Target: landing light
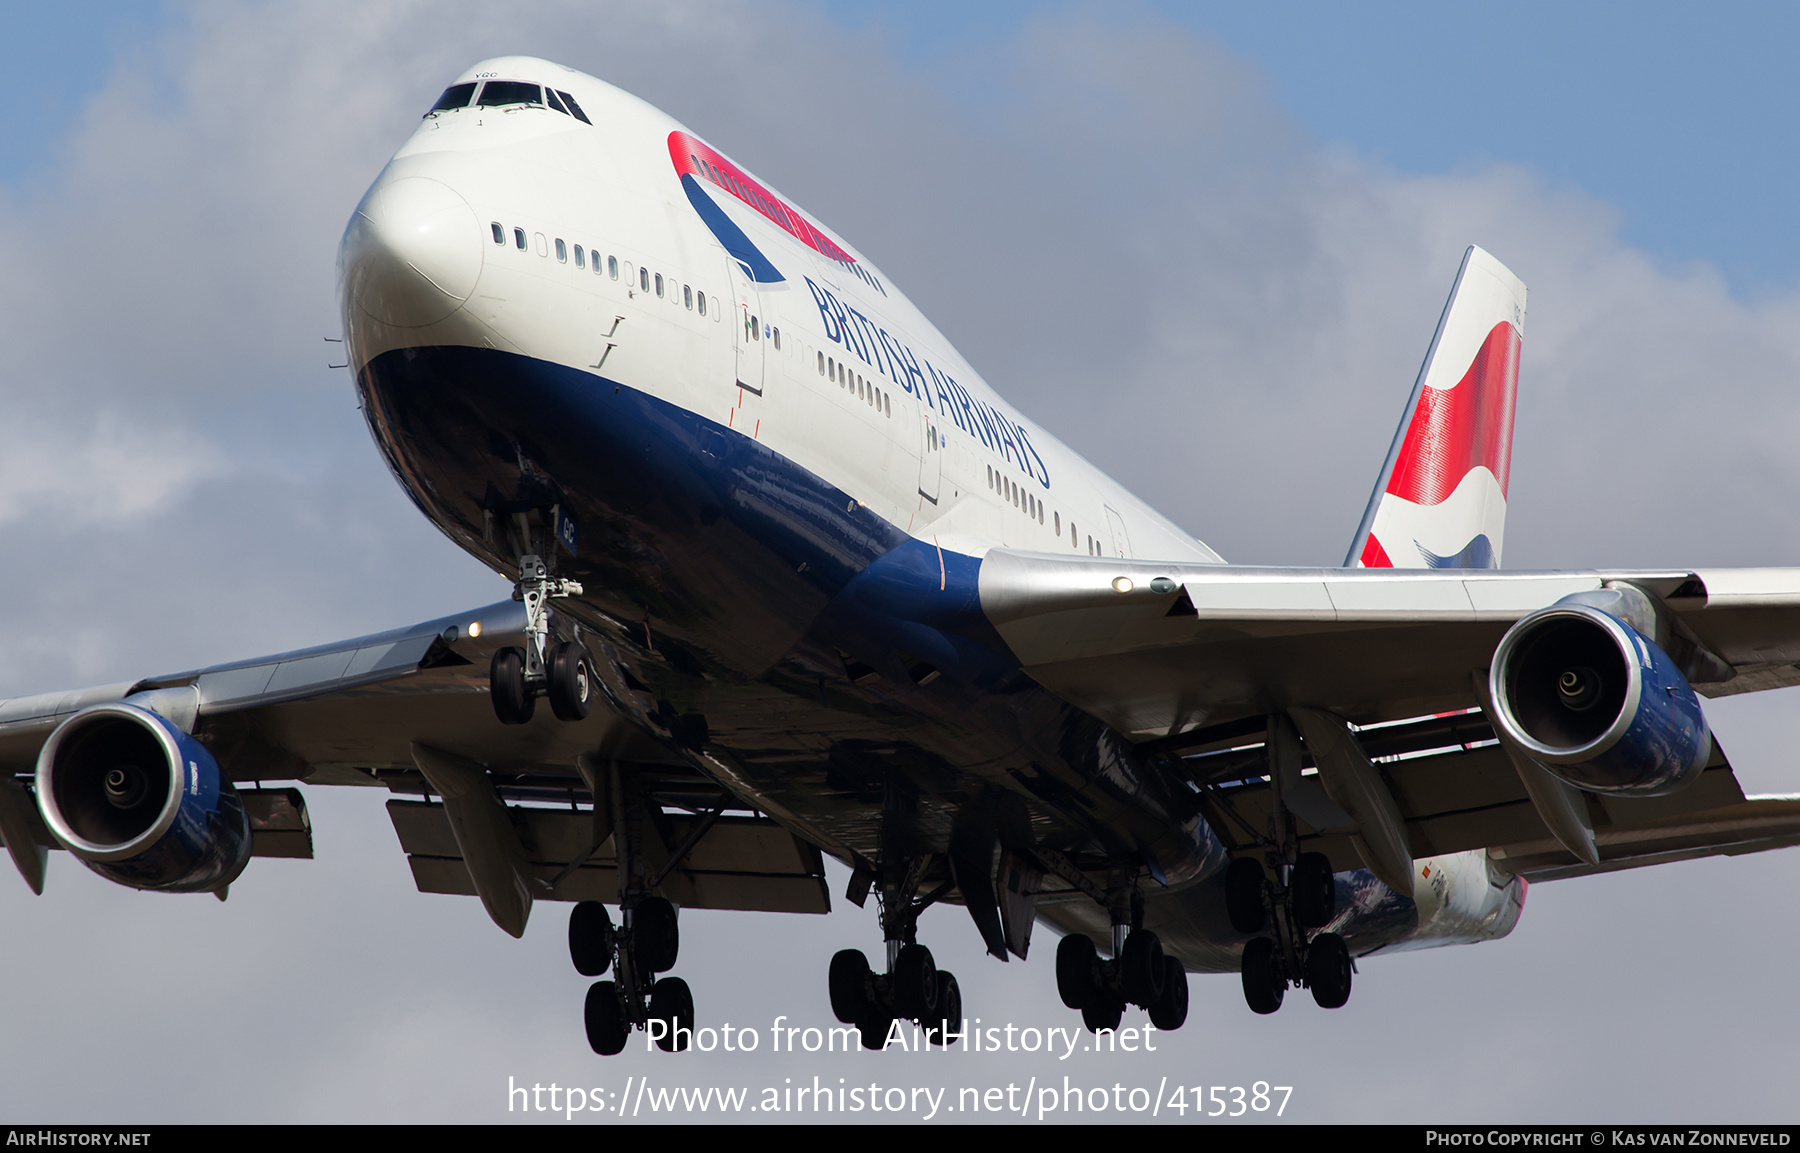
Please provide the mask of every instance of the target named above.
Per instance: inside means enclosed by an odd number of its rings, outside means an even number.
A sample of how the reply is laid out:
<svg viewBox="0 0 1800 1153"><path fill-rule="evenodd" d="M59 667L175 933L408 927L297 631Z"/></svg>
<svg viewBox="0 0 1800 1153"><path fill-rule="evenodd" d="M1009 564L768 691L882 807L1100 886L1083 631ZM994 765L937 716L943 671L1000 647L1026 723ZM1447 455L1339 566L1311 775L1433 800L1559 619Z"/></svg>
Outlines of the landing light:
<svg viewBox="0 0 1800 1153"><path fill-rule="evenodd" d="M480 621L474 621L469 624L467 631L470 638L477 638L481 635L482 629L482 625Z"/></svg>
<svg viewBox="0 0 1800 1153"><path fill-rule="evenodd" d="M1126 576L1119 576L1112 581L1112 587L1115 592L1121 594L1126 594L1131 592L1135 587L1132 579Z"/></svg>

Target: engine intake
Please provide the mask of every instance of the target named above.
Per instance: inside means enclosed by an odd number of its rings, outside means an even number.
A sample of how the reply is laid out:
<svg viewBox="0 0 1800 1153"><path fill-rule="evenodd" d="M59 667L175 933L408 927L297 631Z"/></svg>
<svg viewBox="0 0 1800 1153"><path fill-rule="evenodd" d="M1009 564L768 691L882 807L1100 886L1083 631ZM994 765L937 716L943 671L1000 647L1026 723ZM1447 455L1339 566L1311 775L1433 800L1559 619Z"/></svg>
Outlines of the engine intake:
<svg viewBox="0 0 1800 1153"><path fill-rule="evenodd" d="M1496 725L1549 773L1583 790L1610 795L1641 796L1666 794L1683 787L1702 771L1711 753L1711 737L1696 694L1671 657L1633 626L1591 605L1568 599L1524 617L1509 630L1497 648L1490 675Z"/></svg>
<svg viewBox="0 0 1800 1153"><path fill-rule="evenodd" d="M39 754L35 787L42 816L53 835L88 867L108 879L133 888L171 892L214 891L232 882L247 863L253 846L250 825L243 803L206 748L163 716L133 704L121 702L92 706L73 715L52 733Z"/></svg>

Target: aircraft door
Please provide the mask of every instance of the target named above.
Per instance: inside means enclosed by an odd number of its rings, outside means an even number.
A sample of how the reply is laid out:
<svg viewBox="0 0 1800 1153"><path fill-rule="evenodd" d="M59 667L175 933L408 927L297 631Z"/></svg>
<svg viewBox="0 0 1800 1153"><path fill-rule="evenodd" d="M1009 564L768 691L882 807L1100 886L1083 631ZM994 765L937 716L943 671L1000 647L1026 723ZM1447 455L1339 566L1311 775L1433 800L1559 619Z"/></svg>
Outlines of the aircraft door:
<svg viewBox="0 0 1800 1153"><path fill-rule="evenodd" d="M762 397L764 389L764 352L767 334L758 291L740 264L733 258L728 263L734 294L736 329L734 339L736 354L736 381L739 388Z"/></svg>
<svg viewBox="0 0 1800 1153"><path fill-rule="evenodd" d="M939 429L937 416L925 403L920 403L920 462L918 488L920 496L934 507L938 502L944 445Z"/></svg>
<svg viewBox="0 0 1800 1153"><path fill-rule="evenodd" d="M1131 548L1122 515L1109 506L1104 506L1112 539L1114 555L1124 559L1132 556Z"/></svg>

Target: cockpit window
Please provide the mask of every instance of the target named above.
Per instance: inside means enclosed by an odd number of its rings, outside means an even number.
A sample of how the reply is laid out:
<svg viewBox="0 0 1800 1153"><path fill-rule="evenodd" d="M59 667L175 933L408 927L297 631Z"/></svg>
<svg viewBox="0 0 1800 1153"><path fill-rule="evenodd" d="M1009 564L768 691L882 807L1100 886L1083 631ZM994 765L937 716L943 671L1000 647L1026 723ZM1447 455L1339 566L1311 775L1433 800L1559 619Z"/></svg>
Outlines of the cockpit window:
<svg viewBox="0 0 1800 1153"><path fill-rule="evenodd" d="M537 84L512 81L488 81L483 88L478 103L482 107L495 107L513 104L543 105L542 90Z"/></svg>
<svg viewBox="0 0 1800 1153"><path fill-rule="evenodd" d="M546 101L550 108L559 112L568 113L562 102L558 98L557 93L553 90L546 89L544 94Z"/></svg>
<svg viewBox="0 0 1800 1153"><path fill-rule="evenodd" d="M448 87L427 114L440 111L458 109L468 106L477 86L475 82L468 82Z"/></svg>
<svg viewBox="0 0 1800 1153"><path fill-rule="evenodd" d="M556 89L556 95L560 97L570 114L582 122L592 124L589 119L575 100L569 93Z"/></svg>

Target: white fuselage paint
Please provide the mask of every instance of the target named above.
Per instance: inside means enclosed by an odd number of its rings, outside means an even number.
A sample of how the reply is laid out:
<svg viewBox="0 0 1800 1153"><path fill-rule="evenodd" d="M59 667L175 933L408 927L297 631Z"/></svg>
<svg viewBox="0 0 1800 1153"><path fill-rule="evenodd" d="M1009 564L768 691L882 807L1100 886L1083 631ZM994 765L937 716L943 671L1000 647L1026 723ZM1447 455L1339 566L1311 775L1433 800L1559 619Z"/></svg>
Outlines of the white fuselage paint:
<svg viewBox="0 0 1800 1153"><path fill-rule="evenodd" d="M825 229L885 291L804 245L722 189L709 188L712 197L787 279L782 283L751 285L690 204L670 159L667 139L684 126L640 100L594 78L534 58L502 58L475 65L459 81L498 78L534 81L573 93L593 124L542 107L468 108L429 115L375 183L359 211L370 211L390 187L417 179L441 184L467 204L482 235L479 261L457 238L465 223L453 209L426 202L424 225L395 214L385 227L414 230L420 254L411 264L454 311L425 323L359 325L361 361L395 348L449 345L489 346L600 374L750 437L833 485L917 539L978 558L994 547L1219 563L1219 557L1001 399L882 272ZM1029 471L960 426L939 397L918 395L841 339L831 340L808 278L1026 432L1036 455ZM920 464L929 468L933 429L942 444L934 504ZM838 383L817 369L821 356L853 374ZM762 396L735 384L760 366ZM441 309L416 309L387 317L412 322ZM746 333L745 310L757 317L757 339ZM578 243L587 268L574 263Z"/></svg>

